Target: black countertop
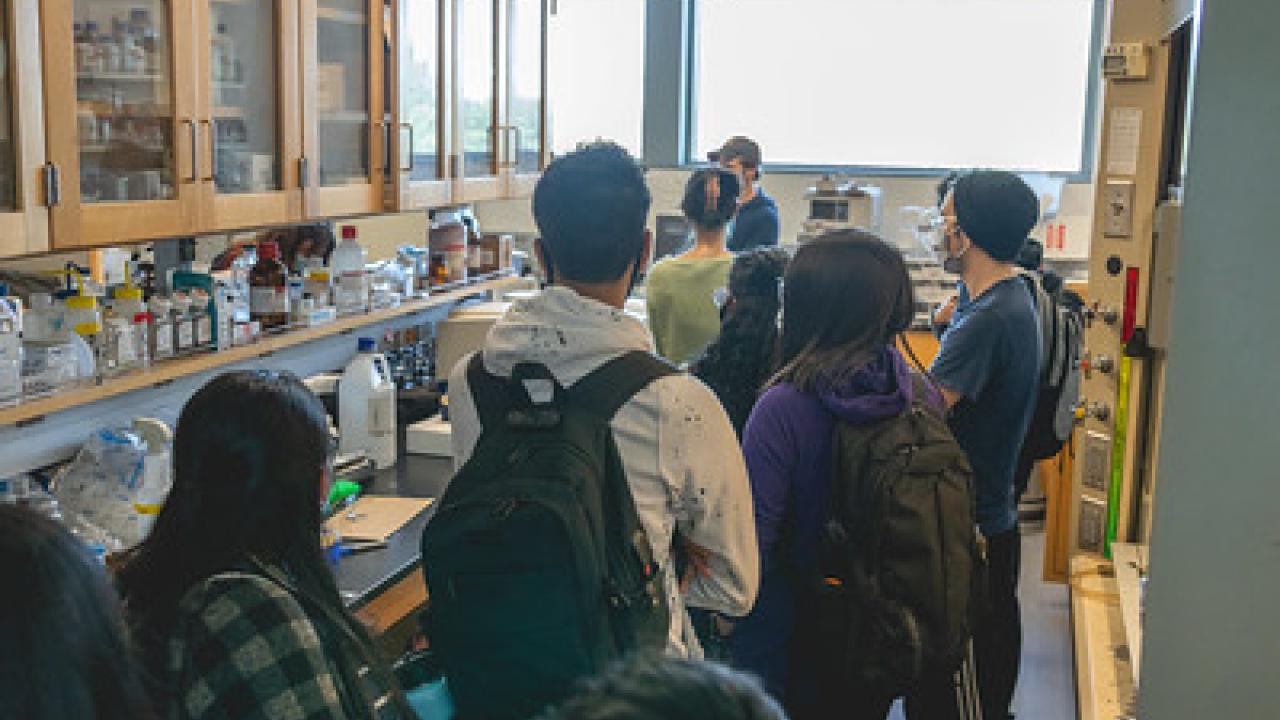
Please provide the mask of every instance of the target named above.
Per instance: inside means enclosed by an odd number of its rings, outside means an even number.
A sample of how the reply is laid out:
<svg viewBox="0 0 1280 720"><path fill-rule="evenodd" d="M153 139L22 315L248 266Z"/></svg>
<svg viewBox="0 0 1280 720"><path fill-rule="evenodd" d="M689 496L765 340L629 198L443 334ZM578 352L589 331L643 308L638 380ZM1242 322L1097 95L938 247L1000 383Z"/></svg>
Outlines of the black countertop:
<svg viewBox="0 0 1280 720"><path fill-rule="evenodd" d="M420 541L423 530L434 509L433 505L428 507L388 539L388 548L345 556L339 561L333 572L340 592L349 609L358 610L420 566ZM395 467L378 472L365 494L439 499L453 472L451 459L415 455L401 455Z"/></svg>

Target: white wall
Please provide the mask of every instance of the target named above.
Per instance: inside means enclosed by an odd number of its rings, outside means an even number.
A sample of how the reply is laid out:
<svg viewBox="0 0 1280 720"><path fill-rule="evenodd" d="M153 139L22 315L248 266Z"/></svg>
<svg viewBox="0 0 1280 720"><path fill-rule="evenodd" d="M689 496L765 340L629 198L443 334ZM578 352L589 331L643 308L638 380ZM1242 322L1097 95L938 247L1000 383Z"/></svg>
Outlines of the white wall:
<svg viewBox="0 0 1280 720"><path fill-rule="evenodd" d="M806 190L820 178L816 174L765 174L763 182L766 192L775 198L780 208L782 237L784 242L792 242L800 230L808 211L804 198ZM1065 185L1057 221L1066 225L1067 244L1072 250L1073 257L1082 259L1087 256L1092 222L1094 195L1092 182ZM895 231L899 207L910 205L934 205L937 180L933 178L869 177L860 179L883 188L884 233L889 236ZM528 198L478 203L475 208L477 218L485 232L507 232L536 233ZM650 226L657 214L679 214L679 205L689 173L684 170L655 170L647 173L653 198Z"/></svg>

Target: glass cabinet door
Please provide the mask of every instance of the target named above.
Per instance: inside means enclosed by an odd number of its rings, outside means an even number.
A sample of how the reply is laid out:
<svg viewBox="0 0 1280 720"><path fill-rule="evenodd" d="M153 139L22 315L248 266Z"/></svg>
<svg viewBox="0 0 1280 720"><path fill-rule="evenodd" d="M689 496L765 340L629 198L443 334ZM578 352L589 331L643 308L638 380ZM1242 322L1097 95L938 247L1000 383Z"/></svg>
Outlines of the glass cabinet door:
<svg viewBox="0 0 1280 720"><path fill-rule="evenodd" d="M440 101L441 9L439 0L398 0L399 44L398 66L400 171L407 174L411 182L435 181L442 178L440 118Z"/></svg>
<svg viewBox="0 0 1280 720"><path fill-rule="evenodd" d="M544 0L510 0L510 28L511 36L508 84L507 161L516 173L537 173L542 170L544 137L543 124L544 88L544 29L545 25Z"/></svg>
<svg viewBox="0 0 1280 720"><path fill-rule="evenodd" d="M316 38L317 63L316 108L318 119L319 180L322 186L329 187L370 184L370 55L369 44L371 19L367 0L318 0Z"/></svg>
<svg viewBox="0 0 1280 720"><path fill-rule="evenodd" d="M85 204L160 201L174 199L178 181L175 168L173 75L170 3L166 0L74 0L73 26L76 93L76 118L80 166L80 203Z"/></svg>
<svg viewBox="0 0 1280 720"><path fill-rule="evenodd" d="M16 139L13 133L14 125L13 121L14 107L12 91L13 83L10 72L11 58L9 17L11 8L8 0L0 0L0 213L12 212L17 208L16 195Z"/></svg>
<svg viewBox="0 0 1280 720"><path fill-rule="evenodd" d="M460 0L460 29L457 52L460 64L460 86L458 90L461 153L463 157L463 174L465 178L492 177L497 173L497 160L495 147L496 83L496 24L494 0Z"/></svg>
<svg viewBox="0 0 1280 720"><path fill-rule="evenodd" d="M206 128L213 171L211 179L219 194L259 194L282 190L278 68L279 59L276 3L266 0L211 0L208 26L210 45L208 66L212 117Z"/></svg>

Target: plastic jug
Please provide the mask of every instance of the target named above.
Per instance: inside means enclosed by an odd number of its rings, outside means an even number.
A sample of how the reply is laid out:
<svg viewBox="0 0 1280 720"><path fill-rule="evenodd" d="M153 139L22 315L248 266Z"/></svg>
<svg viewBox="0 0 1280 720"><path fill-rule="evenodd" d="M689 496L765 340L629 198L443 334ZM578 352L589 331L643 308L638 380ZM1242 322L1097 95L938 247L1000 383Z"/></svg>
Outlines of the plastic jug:
<svg viewBox="0 0 1280 720"><path fill-rule="evenodd" d="M172 487L171 466L171 456L172 432L167 424L160 420L151 418L136 418L132 425L134 431L142 438L146 445L146 454L143 459L142 476L134 493L133 503L137 516L137 541L141 541L149 534L162 507Z"/></svg>
<svg viewBox="0 0 1280 720"><path fill-rule="evenodd" d="M379 470L395 466L397 455L396 390L387 361L377 350L375 340L361 337L358 347L359 352L347 366L339 384L339 422L341 431L340 450L343 454L365 453Z"/></svg>

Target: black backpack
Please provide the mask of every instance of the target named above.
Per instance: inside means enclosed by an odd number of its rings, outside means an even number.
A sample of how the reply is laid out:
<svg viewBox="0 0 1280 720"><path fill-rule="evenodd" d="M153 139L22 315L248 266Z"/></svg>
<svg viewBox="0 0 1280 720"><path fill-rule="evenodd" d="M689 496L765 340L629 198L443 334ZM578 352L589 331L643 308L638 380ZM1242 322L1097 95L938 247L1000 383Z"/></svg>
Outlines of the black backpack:
<svg viewBox="0 0 1280 720"><path fill-rule="evenodd" d="M835 430L832 486L819 557L819 574L806 597L814 606L802 609L800 617L813 618L803 624L801 645L815 651L820 685L830 706L854 688L871 688L898 696L911 692L925 673L954 672L964 658L985 583L985 556L975 522L973 472L940 413L927 406L924 380L913 374L916 401L899 416L862 426L838 421Z"/></svg>
<svg viewBox="0 0 1280 720"><path fill-rule="evenodd" d="M630 352L604 365L565 390L544 365L519 364L510 380L489 375L477 353L468 365L468 382L483 428L470 459L452 480L422 537L422 558L430 599L425 621L428 638L444 672L460 718L492 720L529 717L565 696L576 679L598 673L612 660L636 649L662 651L668 638L669 614L660 573L636 511L609 423L620 407L652 382L677 371L647 352Z"/></svg>
<svg viewBox="0 0 1280 720"><path fill-rule="evenodd" d="M1057 455L1070 437L1075 424L1075 408L1079 400L1080 384L1079 362L1083 354L1084 334L1083 300L1075 293L1065 289L1050 293L1040 273L1023 272L1023 276L1034 299L1039 316L1043 342L1040 383L1035 409L1023 444L1022 455L1033 460L1043 460Z"/></svg>

